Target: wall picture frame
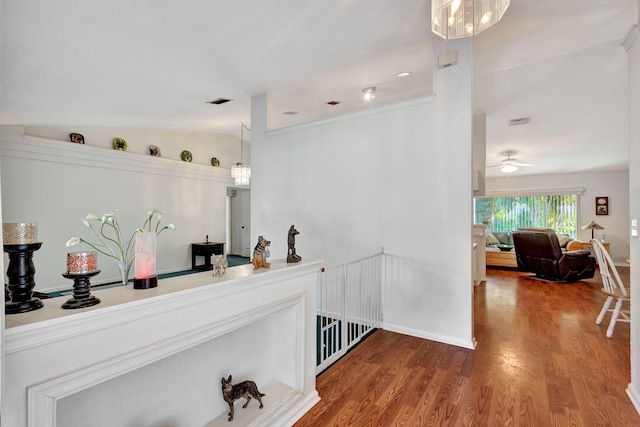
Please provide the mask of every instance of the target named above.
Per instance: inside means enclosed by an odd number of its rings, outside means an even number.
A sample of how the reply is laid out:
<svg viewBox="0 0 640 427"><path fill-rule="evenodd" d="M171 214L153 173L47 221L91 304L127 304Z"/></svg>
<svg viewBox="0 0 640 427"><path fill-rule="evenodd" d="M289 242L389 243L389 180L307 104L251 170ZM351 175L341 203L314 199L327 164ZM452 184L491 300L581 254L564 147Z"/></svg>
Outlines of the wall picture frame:
<svg viewBox="0 0 640 427"><path fill-rule="evenodd" d="M603 196L599 196L595 198L596 214L597 215L608 215L609 213L609 202L608 197Z"/></svg>

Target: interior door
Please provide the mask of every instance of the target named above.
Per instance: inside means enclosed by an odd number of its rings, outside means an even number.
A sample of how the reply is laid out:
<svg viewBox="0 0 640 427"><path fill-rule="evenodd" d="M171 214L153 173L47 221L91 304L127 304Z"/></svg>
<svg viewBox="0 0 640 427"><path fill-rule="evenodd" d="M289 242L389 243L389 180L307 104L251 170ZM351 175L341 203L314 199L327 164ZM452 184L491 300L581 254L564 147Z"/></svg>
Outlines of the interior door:
<svg viewBox="0 0 640 427"><path fill-rule="evenodd" d="M250 189L245 189L237 188L235 191L235 196L231 196L230 210L231 222L231 236L230 249L229 253L240 256L248 256L246 249L246 236L250 234Z"/></svg>

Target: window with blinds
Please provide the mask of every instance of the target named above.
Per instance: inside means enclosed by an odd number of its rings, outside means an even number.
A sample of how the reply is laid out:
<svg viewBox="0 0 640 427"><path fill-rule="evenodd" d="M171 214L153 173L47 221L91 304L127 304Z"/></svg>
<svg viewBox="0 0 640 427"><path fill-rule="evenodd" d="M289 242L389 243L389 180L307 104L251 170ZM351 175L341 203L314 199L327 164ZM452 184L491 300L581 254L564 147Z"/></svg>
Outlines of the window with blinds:
<svg viewBox="0 0 640 427"><path fill-rule="evenodd" d="M475 223L481 223L487 219L489 230L493 232L507 232L514 231L521 227L539 227L550 228L559 233L566 234L574 238L577 238L577 222L578 194L564 194L562 195L548 195L476 198L474 205L474 215Z"/></svg>

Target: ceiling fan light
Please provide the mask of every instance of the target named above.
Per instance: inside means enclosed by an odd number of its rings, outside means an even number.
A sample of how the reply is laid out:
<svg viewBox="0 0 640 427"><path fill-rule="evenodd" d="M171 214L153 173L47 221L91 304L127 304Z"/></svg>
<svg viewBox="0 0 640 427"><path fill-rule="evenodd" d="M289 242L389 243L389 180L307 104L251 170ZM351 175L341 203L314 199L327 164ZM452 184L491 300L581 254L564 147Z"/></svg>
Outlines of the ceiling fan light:
<svg viewBox="0 0 640 427"><path fill-rule="evenodd" d="M500 171L503 173L509 174L517 171L518 169L518 167L512 164L506 164L500 168Z"/></svg>

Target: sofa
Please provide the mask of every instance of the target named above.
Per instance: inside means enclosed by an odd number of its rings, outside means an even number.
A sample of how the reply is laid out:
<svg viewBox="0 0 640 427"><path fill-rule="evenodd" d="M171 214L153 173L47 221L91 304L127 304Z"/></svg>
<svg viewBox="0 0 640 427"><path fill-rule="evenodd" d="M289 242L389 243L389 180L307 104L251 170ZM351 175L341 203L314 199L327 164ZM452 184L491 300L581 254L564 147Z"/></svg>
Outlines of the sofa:
<svg viewBox="0 0 640 427"><path fill-rule="evenodd" d="M514 247L513 232L486 232L486 265L493 267L501 267L518 268ZM582 249L582 243L565 234L557 234L558 240L562 251L570 251ZM531 227L531 230L536 229Z"/></svg>

